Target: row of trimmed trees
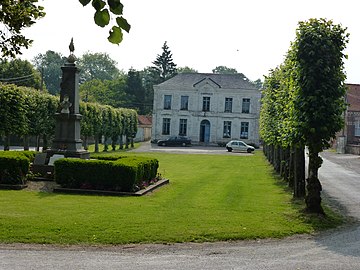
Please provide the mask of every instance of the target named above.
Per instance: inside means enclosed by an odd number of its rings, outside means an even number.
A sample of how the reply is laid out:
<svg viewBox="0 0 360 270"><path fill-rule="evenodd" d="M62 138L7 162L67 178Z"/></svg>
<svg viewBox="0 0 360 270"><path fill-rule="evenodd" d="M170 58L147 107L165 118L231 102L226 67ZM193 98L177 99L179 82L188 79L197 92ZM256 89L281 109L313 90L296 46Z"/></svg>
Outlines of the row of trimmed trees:
<svg viewBox="0 0 360 270"><path fill-rule="evenodd" d="M5 138L4 150L9 150L10 146L10 135L16 135L24 138L24 150L29 149L28 138L34 135L38 140L42 137L44 142L43 149L48 147L47 141L53 137L55 128L55 113L59 111L59 97L30 88L18 86L11 84L0 84L0 136ZM99 151L98 144L101 137L104 137L105 150L109 149L106 142L112 140L112 147L114 150L118 141L121 148L128 147L137 130L137 115L136 111L131 109L115 108L109 106L92 103L82 103L80 105L80 113L83 117L81 123L81 135L84 139L85 148L87 145L87 139L91 137L95 139L95 151Z"/></svg>
<svg viewBox="0 0 360 270"><path fill-rule="evenodd" d="M260 117L260 132L265 144L264 152L276 170L288 181L290 186L294 187L294 196L299 197L305 196L306 210L312 213L325 214L321 205L321 193L322 187L318 177L318 170L323 162L319 153L328 147L331 139L335 138L336 132L340 130L344 124L342 116L346 106L344 98L346 92L344 66L344 52L349 36L344 28L324 19L310 19L309 21L299 22L295 40L291 45L283 63L269 74L265 79ZM304 149L306 145L309 158L307 179L305 184L305 172Z"/></svg>

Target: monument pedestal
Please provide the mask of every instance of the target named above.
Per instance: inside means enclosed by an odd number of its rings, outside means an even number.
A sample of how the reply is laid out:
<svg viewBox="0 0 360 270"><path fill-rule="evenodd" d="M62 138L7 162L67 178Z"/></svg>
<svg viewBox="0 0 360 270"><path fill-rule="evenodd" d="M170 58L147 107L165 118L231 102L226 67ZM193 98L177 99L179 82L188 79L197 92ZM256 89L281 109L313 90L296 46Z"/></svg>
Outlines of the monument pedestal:
<svg viewBox="0 0 360 270"><path fill-rule="evenodd" d="M76 58L73 53L74 49L73 38L69 46L70 54L65 65L61 67L62 71L62 80L60 85L61 89L60 94L60 112L55 114L55 137L53 141L52 147L44 152L42 157L38 157L38 162L34 163L34 170L43 172L40 174L48 174L53 168L54 161L60 158L68 158L70 157L75 158L90 159L90 153L82 148L82 141L80 137L80 124L81 116L79 112L79 70L75 64ZM50 168L44 172L46 167Z"/></svg>

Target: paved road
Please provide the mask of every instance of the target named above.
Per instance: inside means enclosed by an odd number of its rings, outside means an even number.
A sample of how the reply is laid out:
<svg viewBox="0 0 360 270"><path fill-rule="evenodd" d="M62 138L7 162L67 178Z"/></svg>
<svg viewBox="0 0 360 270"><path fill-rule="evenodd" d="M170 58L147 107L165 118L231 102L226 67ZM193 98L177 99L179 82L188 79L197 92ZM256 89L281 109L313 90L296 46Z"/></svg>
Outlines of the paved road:
<svg viewBox="0 0 360 270"><path fill-rule="evenodd" d="M356 224L350 227L325 233L315 236L297 236L281 240L264 240L195 244L149 245L132 245L113 247L90 248L82 247L69 247L8 245L0 245L0 269L95 269L208 269L239 269L256 270L261 269L274 270L282 269L286 270L301 269L333 270L338 269L360 269L360 226ZM350 215L357 219L360 219L360 184L360 157L349 155L338 155L334 153L324 153L324 162L320 172L320 177L323 184L324 191L331 199L336 201Z"/></svg>

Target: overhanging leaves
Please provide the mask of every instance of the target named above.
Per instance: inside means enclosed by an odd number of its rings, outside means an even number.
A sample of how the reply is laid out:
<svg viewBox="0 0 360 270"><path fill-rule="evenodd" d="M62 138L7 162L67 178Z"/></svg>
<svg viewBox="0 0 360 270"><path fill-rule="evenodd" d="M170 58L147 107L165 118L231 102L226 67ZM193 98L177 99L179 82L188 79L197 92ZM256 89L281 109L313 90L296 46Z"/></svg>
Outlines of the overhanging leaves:
<svg viewBox="0 0 360 270"><path fill-rule="evenodd" d="M93 0L92 3L93 7L98 11L102 10L105 6L106 4L104 1L100 0Z"/></svg>
<svg viewBox="0 0 360 270"><path fill-rule="evenodd" d="M121 29L119 27L113 26L111 30L109 32L109 36L108 38L109 42L114 43L112 44L117 44L121 43L122 39L123 39L123 35Z"/></svg>
<svg viewBox="0 0 360 270"><path fill-rule="evenodd" d="M85 6L90 3L91 0L79 0L80 3L84 6Z"/></svg>
<svg viewBox="0 0 360 270"><path fill-rule="evenodd" d="M108 10L107 9L103 9L105 10L97 11L94 16L94 20L97 25L101 27L103 27L109 24L110 19L110 15Z"/></svg>
<svg viewBox="0 0 360 270"><path fill-rule="evenodd" d="M126 19L121 16L122 17L118 17L117 16L116 21L119 27L123 29L127 32L129 33L130 29L131 26L128 23Z"/></svg>
<svg viewBox="0 0 360 270"><path fill-rule="evenodd" d="M123 6L120 2L120 0L108 0L108 4L110 8L110 10L113 14L120 15L123 13Z"/></svg>

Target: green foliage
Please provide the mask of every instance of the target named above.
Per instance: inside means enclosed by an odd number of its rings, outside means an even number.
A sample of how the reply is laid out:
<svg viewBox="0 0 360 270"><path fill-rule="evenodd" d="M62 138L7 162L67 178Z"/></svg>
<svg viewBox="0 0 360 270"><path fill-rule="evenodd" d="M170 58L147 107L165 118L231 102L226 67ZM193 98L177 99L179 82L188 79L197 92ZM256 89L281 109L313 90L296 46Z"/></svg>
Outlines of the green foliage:
<svg viewBox="0 0 360 270"><path fill-rule="evenodd" d="M225 66L219 66L215 67L212 71L213 73L218 74L236 74L238 73L236 69L227 67Z"/></svg>
<svg viewBox="0 0 360 270"><path fill-rule="evenodd" d="M133 156L129 157L125 156L120 156L109 158L102 156L98 156L104 160L63 159L55 161L55 181L63 187L70 188L81 188L130 192L135 190L137 185L144 181L149 181L156 176L158 167L158 160L145 157L139 157Z"/></svg>
<svg viewBox="0 0 360 270"><path fill-rule="evenodd" d="M28 127L28 123L26 117L26 109L25 94L22 89L14 85L10 84L9 85L0 83L0 124L0 135L19 134L26 134Z"/></svg>
<svg viewBox="0 0 360 270"><path fill-rule="evenodd" d="M103 80L112 80L116 78L120 75L120 72L116 66L117 62L110 58L110 56L106 53L91 53L89 52L84 54L79 58L78 63L79 69L81 70L80 79L81 83L92 80L96 79Z"/></svg>
<svg viewBox="0 0 360 270"><path fill-rule="evenodd" d="M141 114L145 114L146 110L144 106L145 93L145 89L143 85L141 76L140 72L133 69L129 69L126 79L126 83L125 90L130 99L130 102L132 102L132 108L137 109L137 111Z"/></svg>
<svg viewBox="0 0 360 270"><path fill-rule="evenodd" d="M170 180L170 184L147 196L137 197L121 197L85 196L54 194L32 191L0 191L0 217L2 224L0 234L0 243L33 243L66 245L71 244L96 245L107 244L112 245L134 243L167 243L190 242L227 241L245 239L278 238L296 234L313 233L325 223L333 227L339 224L330 215L324 218L309 216L306 220L301 210L304 204L300 201L294 201L284 185L272 175L272 171L260 151L251 156L211 155L193 155L154 153L144 153L144 156L158 159L160 164L159 172ZM316 224L310 221L315 219L319 220Z"/></svg>
<svg viewBox="0 0 360 270"><path fill-rule="evenodd" d="M318 171L323 160L319 157L319 152L329 146L329 141L336 136L336 132L340 130L344 124L342 115L345 110L345 77L343 59L347 57L343 52L348 41L348 35L342 25L334 25L332 21L327 21L323 19L311 19L305 22L300 22L296 34L296 39L291 45L284 62L281 66L271 72L269 76L265 79L260 117L260 133L265 143L275 147L283 147L307 145L309 150L309 176L307 180L307 189L306 202L308 211L323 214L320 193L322 189L318 177Z"/></svg>
<svg viewBox="0 0 360 270"><path fill-rule="evenodd" d="M344 98L346 90L344 82L346 77L344 70L344 60L346 56L344 52L349 36L341 25L334 25L332 21L327 21L323 19L311 19L306 22L300 22L298 27L296 40L291 47L296 53L295 59L297 72L295 93L297 97L294 102L297 109L295 113L296 121L301 124L297 127L301 135L307 145L315 147L319 152L329 145L330 139L335 137L335 133L341 129L343 125L343 119L342 114L346 108Z"/></svg>
<svg viewBox="0 0 360 270"><path fill-rule="evenodd" d="M43 79L47 89L50 93L54 95L59 94L60 90L61 76L61 67L65 63L65 58L62 54L49 50L44 54L39 54L32 60L37 70L43 74Z"/></svg>
<svg viewBox="0 0 360 270"><path fill-rule="evenodd" d="M117 44L121 43L123 34L122 33L123 30L129 32L131 26L123 16L119 16L123 14L123 6L120 0L107 0L107 2L100 0L78 0L84 6L88 5L91 1L95 10L94 19L95 22L98 26L103 27L107 26L111 21L116 21L116 25L113 25L110 30L108 40L112 43Z"/></svg>
<svg viewBox="0 0 360 270"><path fill-rule="evenodd" d="M198 71L194 69L187 66L183 67L178 67L177 69L177 73L198 73Z"/></svg>
<svg viewBox="0 0 360 270"><path fill-rule="evenodd" d="M35 4L39 1L37 0L24 0L20 1L16 0L2 0L0 5L1 9L0 14L0 21L5 27L0 32L0 48L3 57L16 57L16 55L21 54L21 47L27 48L34 42L21 34L22 30L33 25L35 21L45 16L44 8ZM94 18L94 22L101 27L104 27L112 21L117 22L111 28L108 39L110 43L119 44L122 40L122 30L129 32L131 26L123 16L123 6L120 0L107 0L107 2L100 0L78 0L84 6L88 5L91 1L95 11Z"/></svg>
<svg viewBox="0 0 360 270"><path fill-rule="evenodd" d="M31 88L23 87L19 87L0 83L0 120L2 124L0 126L0 136L8 136L9 134L18 135L44 135L49 136L54 134L55 126L55 120L54 116L59 106L59 98L47 93L41 92ZM132 137L137 130L137 111L130 109L114 108L110 106L91 103L80 103L80 112L83 116L81 122L81 136L95 136L104 135L115 140L120 136L125 136Z"/></svg>
<svg viewBox="0 0 360 270"><path fill-rule="evenodd" d="M7 184L20 185L26 183L26 175L28 172L30 163L30 159L34 156L29 152L25 153L14 151L8 152L10 151L4 151L0 153L0 184Z"/></svg>
<svg viewBox="0 0 360 270"><path fill-rule="evenodd" d="M24 0L20 1L16 0L2 0L0 4L1 11L0 12L0 21L4 26L0 31L0 47L3 57L14 57L18 54L21 54L21 48L23 47L27 48L34 42L26 37L20 33L25 28L29 27L36 22L34 21L45 16L45 12L43 12L43 7L36 5L37 0Z"/></svg>
<svg viewBox="0 0 360 270"><path fill-rule="evenodd" d="M32 87L36 89L41 89L41 74L33 66L30 62L26 60L16 59L10 61L6 60L1 60L0 65L0 82L15 84L15 85Z"/></svg>
<svg viewBox="0 0 360 270"><path fill-rule="evenodd" d="M159 83L171 78L177 74L176 64L174 63L172 58L172 54L168 46L166 41L165 41L162 47L162 53L157 55L156 60L152 63L155 65L151 67L154 73L158 76L159 82Z"/></svg>

